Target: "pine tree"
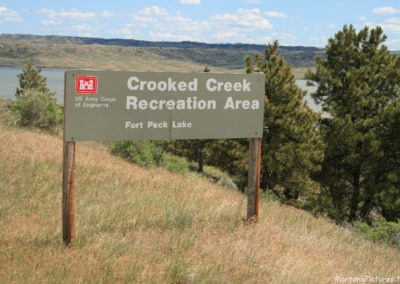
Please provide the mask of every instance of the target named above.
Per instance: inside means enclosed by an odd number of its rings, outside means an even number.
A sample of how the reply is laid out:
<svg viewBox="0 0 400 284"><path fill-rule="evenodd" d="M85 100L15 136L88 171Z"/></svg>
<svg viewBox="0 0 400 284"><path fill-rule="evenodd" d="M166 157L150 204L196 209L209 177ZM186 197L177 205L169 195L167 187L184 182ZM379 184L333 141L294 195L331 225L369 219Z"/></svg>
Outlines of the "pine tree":
<svg viewBox="0 0 400 284"><path fill-rule="evenodd" d="M329 213L334 219L353 221L357 219L366 219L370 211L374 208L379 208L383 206L383 200L379 200L387 187L388 169L386 162L389 158L388 151L392 147L391 142L387 140L392 133L392 127L390 123L392 116L389 112L399 98L400 66L399 58L391 54L383 44L386 39L382 29L378 27L374 29L365 28L358 32L351 26L346 26L330 39L326 49L326 59L318 57L316 61L317 65L316 73L308 72L307 77L315 81L320 85L313 97L316 102L322 105L323 110L330 115L322 121L322 131L326 145L325 158L319 180L323 184L324 192L323 200L328 201L324 206L332 208ZM389 168L397 167L392 163Z"/></svg>
<svg viewBox="0 0 400 284"><path fill-rule="evenodd" d="M249 154L249 139L226 139L224 140L214 140L207 148L207 152L206 163L209 165L214 166L228 173L235 178L235 179L239 184L240 187L243 191L247 183L247 178Z"/></svg>
<svg viewBox="0 0 400 284"><path fill-rule="evenodd" d="M51 92L47 87L46 78L41 75L41 68L35 68L30 62L23 68L22 73L18 74L19 82L19 86L16 91L16 100L11 112L9 121L11 122L24 127L33 127L54 132L58 131L59 127L62 123L63 119L63 109L57 103L55 96L55 92Z"/></svg>
<svg viewBox="0 0 400 284"><path fill-rule="evenodd" d="M378 134L381 139L380 150L383 154L381 159L375 168L375 176L379 178L378 181L376 193L374 197L376 199L375 203L379 206L382 215L389 221L396 221L400 220L400 102L398 101L387 108L383 113L381 122Z"/></svg>
<svg viewBox="0 0 400 284"><path fill-rule="evenodd" d="M43 95L50 97L54 97L55 93L50 91L47 86L47 78L41 75L42 68L35 68L30 62L23 68L22 73L17 75L19 82L19 87L17 88L15 96L18 99L24 96L25 92L29 90L36 92L38 92Z"/></svg>
<svg viewBox="0 0 400 284"><path fill-rule="evenodd" d="M265 74L266 81L265 86L265 98L264 125L266 130L263 137L262 164L262 185L264 189L281 189L286 199L297 203L300 197L309 197L318 190L318 185L312 178L312 174L319 170L319 166L322 159L323 146L320 137L317 123L319 117L307 105L303 99L306 93L296 86L294 76L290 68L278 52L278 42L276 41L265 49L265 59L256 54L254 61L249 57L246 58L247 72L261 72Z"/></svg>

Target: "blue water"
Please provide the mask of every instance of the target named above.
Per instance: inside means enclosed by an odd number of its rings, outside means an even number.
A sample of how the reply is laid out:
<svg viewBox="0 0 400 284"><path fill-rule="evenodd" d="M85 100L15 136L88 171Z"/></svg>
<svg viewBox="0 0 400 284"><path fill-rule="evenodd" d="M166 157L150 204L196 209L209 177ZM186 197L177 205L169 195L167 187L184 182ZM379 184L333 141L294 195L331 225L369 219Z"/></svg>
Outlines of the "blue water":
<svg viewBox="0 0 400 284"><path fill-rule="evenodd" d="M16 88L20 85L16 75L22 72L21 68L16 68L0 67L0 98L7 98L14 99L15 97ZM47 85L50 90L56 92L56 97L59 102L63 102L64 92L64 69L55 69L43 68L41 74L47 78ZM296 80L296 85L302 89L307 91L307 95L305 99L310 107L316 111L320 111L320 107L317 106L311 98L311 93L315 92L317 88L316 86L309 86L306 84L307 80Z"/></svg>
<svg viewBox="0 0 400 284"><path fill-rule="evenodd" d="M14 99L15 97L16 90L19 85L19 81L17 75L22 72L22 68L4 67L0 67L0 98L9 98ZM47 78L47 87L52 91L56 92L57 101L61 102L63 101L64 91L64 69L49 69L45 68L47 69L42 69L41 75Z"/></svg>

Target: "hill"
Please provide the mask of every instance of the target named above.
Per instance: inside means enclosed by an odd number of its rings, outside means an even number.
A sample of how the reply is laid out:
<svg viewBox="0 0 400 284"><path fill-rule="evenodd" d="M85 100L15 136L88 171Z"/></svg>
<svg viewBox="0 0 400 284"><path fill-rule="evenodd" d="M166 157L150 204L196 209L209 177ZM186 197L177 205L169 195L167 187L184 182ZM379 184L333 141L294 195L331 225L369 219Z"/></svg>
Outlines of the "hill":
<svg viewBox="0 0 400 284"><path fill-rule="evenodd" d="M155 42L127 39L113 39L55 36L18 35L14 34L0 34L0 66L21 67L29 61L38 66L48 67L109 68L120 68L137 69L137 66L148 65L147 68L156 69L163 65L178 65L183 64L182 68L191 70L202 71L206 65L212 68L214 72L223 69L243 69L245 56L264 52L265 45L247 44L211 44L195 42ZM293 68L304 68L314 66L316 55L323 54L323 49L299 46L295 47L281 46L279 51Z"/></svg>
<svg viewBox="0 0 400 284"><path fill-rule="evenodd" d="M332 283L353 277L397 278L400 273L400 257L398 250L368 242L323 218L318 219L305 212L263 200L260 206L260 221L253 225L245 225L242 220L246 213L246 198L242 194L219 187L194 174L183 176L175 175L160 169L143 169L108 154L106 147L102 144L87 142L77 143L77 180L78 239L69 249L63 246L61 234L61 210L62 142L60 138L26 130L9 128L0 122L0 264L0 283L167 283Z"/></svg>

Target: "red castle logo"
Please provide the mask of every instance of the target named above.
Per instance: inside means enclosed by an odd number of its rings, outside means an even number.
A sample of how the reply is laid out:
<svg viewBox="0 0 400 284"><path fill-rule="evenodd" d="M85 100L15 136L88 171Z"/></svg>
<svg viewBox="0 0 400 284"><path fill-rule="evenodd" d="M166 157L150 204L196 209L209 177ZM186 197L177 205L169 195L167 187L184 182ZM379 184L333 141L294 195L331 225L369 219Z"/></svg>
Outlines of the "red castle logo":
<svg viewBox="0 0 400 284"><path fill-rule="evenodd" d="M76 77L75 86L75 90L77 94L95 94L97 93L98 83L98 78L95 76L78 76Z"/></svg>

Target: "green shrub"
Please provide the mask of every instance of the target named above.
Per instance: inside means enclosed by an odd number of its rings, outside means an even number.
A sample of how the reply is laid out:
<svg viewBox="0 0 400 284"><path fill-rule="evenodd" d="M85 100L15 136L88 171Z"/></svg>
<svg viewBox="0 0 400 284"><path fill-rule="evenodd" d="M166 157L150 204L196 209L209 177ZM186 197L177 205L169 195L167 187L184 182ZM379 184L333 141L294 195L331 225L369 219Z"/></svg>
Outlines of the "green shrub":
<svg viewBox="0 0 400 284"><path fill-rule="evenodd" d="M145 140L141 141L120 141L112 143L110 147L110 152L127 160L132 163L136 164L143 167L151 167L160 166L165 156L163 149L154 142Z"/></svg>
<svg viewBox="0 0 400 284"><path fill-rule="evenodd" d="M189 163L185 158L166 154L162 162L161 166L166 169L174 173L182 174L186 174L189 170Z"/></svg>
<svg viewBox="0 0 400 284"><path fill-rule="evenodd" d="M260 199L264 199L270 202L281 203L281 199L271 190L260 190Z"/></svg>
<svg viewBox="0 0 400 284"><path fill-rule="evenodd" d="M230 177L225 176L220 178L219 179L216 184L233 190L238 191L238 186L236 184Z"/></svg>
<svg viewBox="0 0 400 284"><path fill-rule="evenodd" d="M41 75L41 68L36 68L30 63L23 68L22 73L18 74L19 84L15 94L16 101L11 110L8 121L14 124L24 127L32 127L53 132L55 132L63 122L63 108L56 103L55 93L50 91L47 87L46 78Z"/></svg>
<svg viewBox="0 0 400 284"><path fill-rule="evenodd" d="M32 127L50 131L54 131L63 123L63 109L57 104L56 99L49 96L44 95L37 91L30 90L26 90L23 96L20 96L12 107L9 120L15 124L24 127Z"/></svg>
<svg viewBox="0 0 400 284"><path fill-rule="evenodd" d="M154 167L158 166L166 169L172 172L180 174L186 174L189 170L189 165L188 161L184 158L179 157L168 154L165 153L163 147L159 143L152 141L144 140L142 141L125 141L113 142L109 148L111 153L121 157L132 163L136 164L143 167Z"/></svg>
<svg viewBox="0 0 400 284"><path fill-rule="evenodd" d="M367 223L356 223L354 228L356 232L360 233L363 237L374 242L380 243L384 243L400 248L400 222L390 222L386 221L383 217L379 217L376 221L372 222L372 225L368 225Z"/></svg>

